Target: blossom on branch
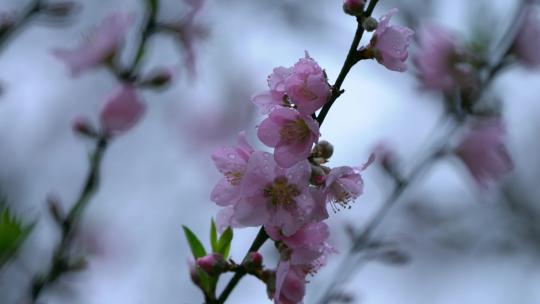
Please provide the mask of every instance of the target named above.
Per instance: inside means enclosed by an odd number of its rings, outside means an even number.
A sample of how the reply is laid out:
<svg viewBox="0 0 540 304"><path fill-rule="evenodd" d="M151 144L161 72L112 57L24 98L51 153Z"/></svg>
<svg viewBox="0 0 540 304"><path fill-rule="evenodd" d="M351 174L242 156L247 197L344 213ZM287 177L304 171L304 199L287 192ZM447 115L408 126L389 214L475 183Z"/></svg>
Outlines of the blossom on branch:
<svg viewBox="0 0 540 304"><path fill-rule="evenodd" d="M267 114L277 107L296 107L298 111L303 115L309 116L326 104L329 98L331 91L325 73L317 63L306 51L305 57L300 59L292 68L279 67L275 68L267 80L270 91L263 92L252 97L252 102L260 108L263 114Z"/></svg>
<svg viewBox="0 0 540 304"><path fill-rule="evenodd" d="M234 207L234 217L236 221L245 226L255 226L270 225L280 229L284 236L290 236L306 223L321 221L328 216L322 194L317 190L310 187L308 183L310 176L310 165L306 159L287 169L278 166L270 153L257 151L253 153L248 162L242 182L242 198Z"/></svg>
<svg viewBox="0 0 540 304"><path fill-rule="evenodd" d="M288 108L277 108L271 112L267 118L259 125L257 134L259 139L266 145L275 148L274 153L274 159L280 167L288 168L305 159L310 155L313 144L317 142L320 135L318 123L312 117L302 115L297 110Z"/></svg>
<svg viewBox="0 0 540 304"><path fill-rule="evenodd" d="M146 110L146 106L140 102L136 91L134 87L128 84L124 84L106 100L100 114L100 121L103 132L108 136L121 134L125 132L134 126L141 118Z"/></svg>
<svg viewBox="0 0 540 304"><path fill-rule="evenodd" d="M513 166L511 159L503 141L505 131L501 121L495 120L493 121L479 122L471 128L457 148L456 153L459 158L463 161L478 184L485 187L490 181L497 181L512 170Z"/></svg>
<svg viewBox="0 0 540 304"><path fill-rule="evenodd" d="M393 71L405 72L407 68L405 62L408 57L408 48L414 31L406 27L395 25L389 25L391 17L399 11L395 8L380 19L372 39L369 46L377 50L375 57L380 64Z"/></svg>
<svg viewBox="0 0 540 304"><path fill-rule="evenodd" d="M77 76L82 72L104 63L114 57L124 40L128 30L133 20L133 15L118 13L114 13L107 16L102 22L91 34L86 41L82 43L79 47L70 50L62 49L57 49L53 50L53 54L64 62L70 68L72 76Z"/></svg>

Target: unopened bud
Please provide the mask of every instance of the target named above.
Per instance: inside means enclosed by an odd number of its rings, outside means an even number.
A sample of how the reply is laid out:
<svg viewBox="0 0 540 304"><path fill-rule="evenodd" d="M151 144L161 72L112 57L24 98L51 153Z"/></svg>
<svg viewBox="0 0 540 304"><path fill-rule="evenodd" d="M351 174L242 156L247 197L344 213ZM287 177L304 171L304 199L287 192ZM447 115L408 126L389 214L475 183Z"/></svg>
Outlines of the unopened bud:
<svg viewBox="0 0 540 304"><path fill-rule="evenodd" d="M345 0L343 4L343 9L345 13L354 16L361 16L363 13L363 9L365 2L364 0Z"/></svg>
<svg viewBox="0 0 540 304"><path fill-rule="evenodd" d="M311 175L310 182L314 185L319 186L324 184L326 180L326 173L324 169L320 166L311 165Z"/></svg>
<svg viewBox="0 0 540 304"><path fill-rule="evenodd" d="M332 143L331 145L328 141L322 140L317 143L313 149L312 155L317 158L329 159L333 154L334 149Z"/></svg>
<svg viewBox="0 0 540 304"><path fill-rule="evenodd" d="M258 252L250 252L244 262L242 263L244 267L245 267L249 270L254 270L262 267L263 259L262 255Z"/></svg>
<svg viewBox="0 0 540 304"><path fill-rule="evenodd" d="M219 274L226 271L228 267L228 265L221 254L213 253L197 259L196 263L198 267L199 267L208 274L212 276Z"/></svg>
<svg viewBox="0 0 540 304"><path fill-rule="evenodd" d="M96 132L96 131L87 117L81 116L76 116L72 122L72 128L74 132L78 134L83 135L90 137L95 137L97 133Z"/></svg>
<svg viewBox="0 0 540 304"><path fill-rule="evenodd" d="M49 3L47 4L41 9L43 13L54 17L64 17L69 15L79 8L78 4L72 1L64 1L66 2L54 3Z"/></svg>
<svg viewBox="0 0 540 304"><path fill-rule="evenodd" d="M372 17L369 17L365 19L362 24L363 27L366 31L371 32L377 29L378 25L378 23L376 19Z"/></svg>

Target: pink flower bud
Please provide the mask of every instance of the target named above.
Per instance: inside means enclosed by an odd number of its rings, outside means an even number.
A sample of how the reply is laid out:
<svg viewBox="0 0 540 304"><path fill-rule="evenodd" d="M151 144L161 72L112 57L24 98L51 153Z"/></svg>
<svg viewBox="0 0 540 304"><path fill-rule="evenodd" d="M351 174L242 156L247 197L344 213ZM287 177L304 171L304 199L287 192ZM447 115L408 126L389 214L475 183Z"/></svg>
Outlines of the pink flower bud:
<svg viewBox="0 0 540 304"><path fill-rule="evenodd" d="M262 255L258 252L250 252L248 255L246 260L244 261L243 266L249 269L255 269L260 268L262 267L263 259Z"/></svg>
<svg viewBox="0 0 540 304"><path fill-rule="evenodd" d="M198 258L196 262L197 266L210 275L215 275L225 271L227 267L227 264L222 255L216 253L212 253L200 258Z"/></svg>
<svg viewBox="0 0 540 304"><path fill-rule="evenodd" d="M343 9L345 13L351 15L355 16L359 16L362 15L365 2L364 0L345 0L343 4Z"/></svg>
<svg viewBox="0 0 540 304"><path fill-rule="evenodd" d="M140 102L135 89L130 85L124 85L108 98L101 112L100 117L101 126L105 134L109 136L125 132L135 125L141 118L145 111L145 105Z"/></svg>

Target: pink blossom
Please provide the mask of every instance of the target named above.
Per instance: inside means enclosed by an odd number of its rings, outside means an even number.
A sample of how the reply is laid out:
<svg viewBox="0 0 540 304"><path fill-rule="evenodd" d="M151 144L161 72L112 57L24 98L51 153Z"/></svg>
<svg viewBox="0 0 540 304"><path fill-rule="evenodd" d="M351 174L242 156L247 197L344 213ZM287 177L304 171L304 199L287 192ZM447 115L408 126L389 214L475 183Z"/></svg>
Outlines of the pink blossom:
<svg viewBox="0 0 540 304"><path fill-rule="evenodd" d="M338 204L341 206L346 207L352 201L359 197L363 192L364 183L360 173L372 164L375 159L375 155L373 153L367 162L359 168L344 166L333 168L326 177L324 190L327 196L327 201L333 204Z"/></svg>
<svg viewBox="0 0 540 304"><path fill-rule="evenodd" d="M540 66L540 21L538 15L538 11L531 6L528 9L522 25L515 42L514 49L516 55L519 60L527 66L533 68Z"/></svg>
<svg viewBox="0 0 540 304"><path fill-rule="evenodd" d="M216 223L218 230L220 233L224 231L229 227L233 228L237 228L244 227L235 219L234 214L234 205L232 205L221 209L218 213L216 217Z"/></svg>
<svg viewBox="0 0 540 304"><path fill-rule="evenodd" d="M320 267L324 265L325 259L328 254L334 252L333 247L328 244L327 240L329 236L329 230L327 224L323 222L319 222L315 223L309 223L303 226L291 236L284 236L279 229L271 226L265 226L265 230L274 241L281 241L286 245L288 252L289 260L292 265L302 266L302 267L306 273L317 271Z"/></svg>
<svg viewBox="0 0 540 304"><path fill-rule="evenodd" d="M135 88L130 85L124 84L106 100L100 114L100 121L103 132L108 135L116 135L125 132L131 128L140 120L146 109L145 105L139 101Z"/></svg>
<svg viewBox="0 0 540 304"><path fill-rule="evenodd" d="M304 116L294 109L284 108L277 108L272 111L267 119L260 124L258 131L258 137L265 145L275 148L274 153L275 161L282 167L287 168L292 166L302 160L305 160L310 154L313 144L317 142L320 135L317 122L309 116Z"/></svg>
<svg viewBox="0 0 540 304"><path fill-rule="evenodd" d="M479 122L470 129L457 149L456 153L461 159L467 167L472 175L480 186L487 186L488 182L498 180L504 175L508 173L512 170L513 166L511 159L507 151L503 141L504 133L504 128L502 124L498 119L493 121Z"/></svg>
<svg viewBox="0 0 540 304"><path fill-rule="evenodd" d="M261 109L262 114L267 114L277 107L281 106L288 107L295 106L301 114L308 116L312 114L322 107L327 102L330 95L330 87L326 79L324 72L314 59L306 52L305 57L300 59L292 68L278 67L274 69L272 74L268 78L268 85L270 90L256 95L252 97L252 102Z"/></svg>
<svg viewBox="0 0 540 304"><path fill-rule="evenodd" d="M306 274L301 268L292 266L287 260L280 262L276 271L276 287L274 295L274 300L275 304L297 304L301 303L305 294Z"/></svg>
<svg viewBox="0 0 540 304"><path fill-rule="evenodd" d="M317 190L308 186L308 181L310 177L310 166L308 161L304 160L287 169L278 166L270 153L262 152L254 152L250 158L242 182L242 198L234 207L234 217L241 225L250 226L271 225L281 230L286 237L293 234L301 227L307 223L320 221L328 216L322 194Z"/></svg>
<svg viewBox="0 0 540 304"><path fill-rule="evenodd" d="M377 49L378 53L376 57L377 61L390 70L404 72L407 68L405 62L408 56L407 48L414 33L410 28L394 25L389 25L391 17L399 11L394 8L380 19L371 42L371 46Z"/></svg>
<svg viewBox="0 0 540 304"><path fill-rule="evenodd" d="M252 97L251 101L261 109L261 114L268 114L274 109L279 106L289 106L290 104L287 99L285 83L286 79L292 74L292 68L278 67L273 69L273 73L269 75L267 80L270 90L263 92Z"/></svg>
<svg viewBox="0 0 540 304"><path fill-rule="evenodd" d="M235 204L240 198L240 186L249 159L254 150L247 142L244 131L238 135L238 147L232 147L226 146L219 149L212 154L212 159L216 167L224 176L214 188L211 194L211 200L221 206L226 206Z"/></svg>
<svg viewBox="0 0 540 304"><path fill-rule="evenodd" d="M93 32L88 39L77 48L71 50L59 49L52 50L54 55L65 62L70 69L73 76L77 76L82 72L103 63L114 55L122 43L133 20L132 15L118 13L114 13L107 16L97 28Z"/></svg>
<svg viewBox="0 0 540 304"><path fill-rule="evenodd" d="M457 40L455 36L447 30L441 27L430 25L423 29L420 42L420 48L413 61L417 68L419 77L426 88L436 90L448 91L455 87L454 68L457 50L458 49Z"/></svg>
<svg viewBox="0 0 540 304"><path fill-rule="evenodd" d="M312 114L323 106L327 102L330 95L330 87L323 71L320 67L309 55L307 51L305 53L305 57L300 59L294 66L292 69L292 73L285 81L286 92L291 102L296 105L299 112L303 115L307 116Z"/></svg>

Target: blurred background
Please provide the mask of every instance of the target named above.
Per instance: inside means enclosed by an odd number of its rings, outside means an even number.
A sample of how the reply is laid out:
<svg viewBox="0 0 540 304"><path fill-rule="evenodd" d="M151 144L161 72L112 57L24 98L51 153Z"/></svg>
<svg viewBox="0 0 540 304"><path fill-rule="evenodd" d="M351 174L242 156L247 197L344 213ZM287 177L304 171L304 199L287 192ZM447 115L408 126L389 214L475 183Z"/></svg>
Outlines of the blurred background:
<svg viewBox="0 0 540 304"><path fill-rule="evenodd" d="M185 67L189 51L171 35L152 36L142 71L158 67L171 67L175 81L165 89L140 91L148 109L141 123L111 143L103 161L101 186L84 215L76 242L87 258L86 269L65 276L44 291L39 303L115 304L120 303L203 303L201 292L191 284L187 263L191 255L180 227L185 224L202 237L208 235L210 219L219 209L208 197L219 176L209 157L214 148L233 143L238 132L246 129L249 141L261 149L266 149L257 141L255 127L262 119L249 97L266 89L266 78L275 66L291 66L307 51L326 71L332 83L337 77L355 30L355 19L342 13L342 0L207 1L194 19L197 27L193 45L195 57L194 72ZM499 103L507 131L506 143L514 164L514 170L499 186L480 190L462 163L451 157L443 159L413 184L380 228L380 234L395 243L410 259L402 265L375 262L365 265L342 289L356 303L443 304L447 303L540 304L540 209L539 104L540 71L515 65L497 78L489 92ZM24 222L36 224L15 257L0 270L0 303L23 303L33 276L46 269L60 234L47 209L47 197L54 196L68 209L80 191L88 168L87 156L93 144L72 132L72 119L81 113L96 121L104 98L118 86L118 80L105 68L98 68L73 79L65 65L51 54L52 48L74 48L111 12L133 12L136 17L121 55L123 59L132 57L145 7L140 0L96 0L79 2L80 8L74 15L59 21L36 17L0 48L0 190L12 212ZM405 171L427 148L432 136L440 131L437 122L444 110L440 95L421 90L411 62L407 73L392 73L373 61L362 62L353 69L342 87L347 91L335 104L321 129L322 137L336 147L331 166L363 164L378 143L387 143ZM395 6L401 10L392 23L407 25L415 30L426 21L444 25L466 40L475 41L477 30L503 35L513 18L519 1L381 0L373 16L379 17ZM343 253L350 247L345 227L352 225L359 230L390 190L392 184L376 165L364 172L365 192L350 209L330 214L331 242ZM256 279L244 278L228 303L270 303L264 287ZM313 303L332 276L342 255L331 256L329 265L309 280L305 303ZM191 10L186 0L163 0L157 20L169 21L180 20ZM230 254L239 261L257 232L256 228L237 229ZM29 1L2 0L0 12L19 12ZM272 245L267 244L262 249L268 266L275 265L278 258Z"/></svg>

